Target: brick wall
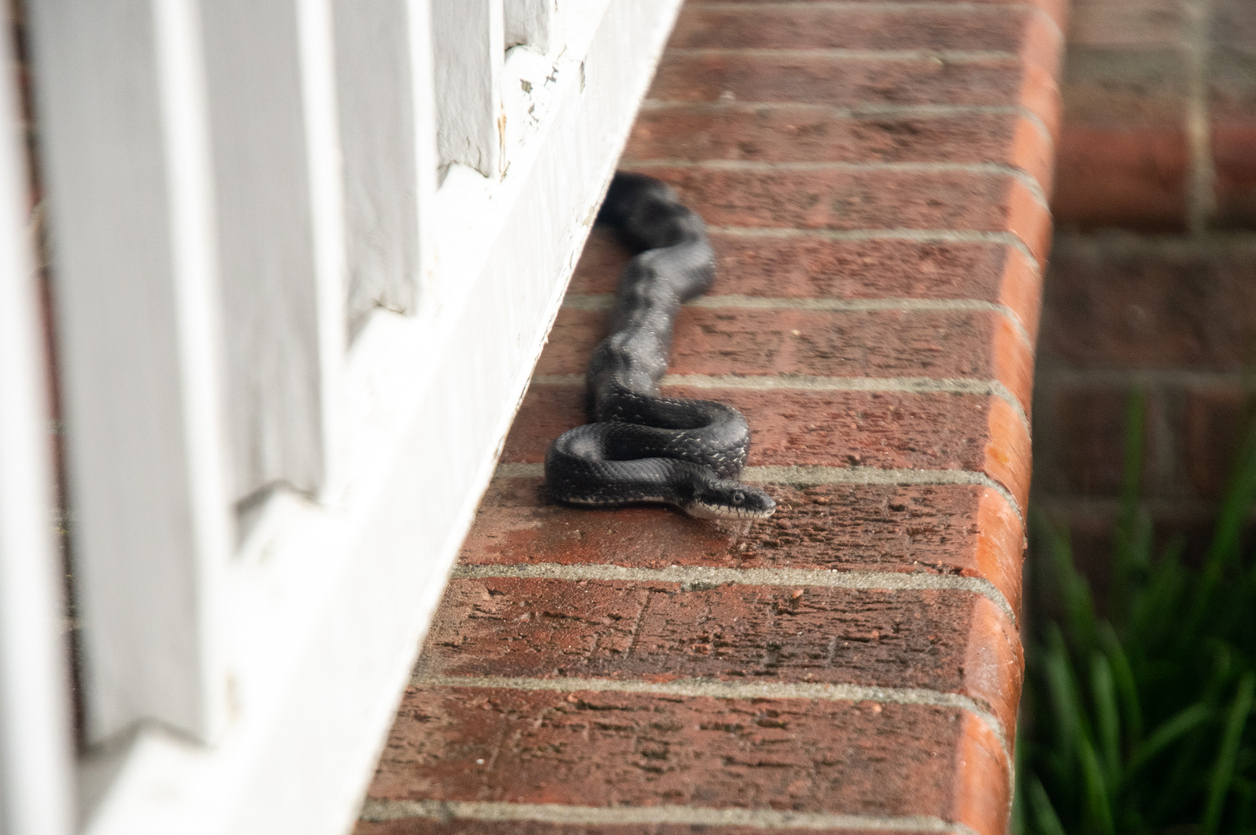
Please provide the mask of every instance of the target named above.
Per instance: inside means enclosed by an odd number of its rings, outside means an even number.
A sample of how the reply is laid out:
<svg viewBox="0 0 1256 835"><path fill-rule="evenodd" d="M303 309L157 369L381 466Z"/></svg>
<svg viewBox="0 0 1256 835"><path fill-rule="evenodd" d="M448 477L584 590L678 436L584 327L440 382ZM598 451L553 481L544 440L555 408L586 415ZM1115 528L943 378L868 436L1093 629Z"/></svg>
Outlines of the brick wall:
<svg viewBox="0 0 1256 835"><path fill-rule="evenodd" d="M1070 521L1083 560L1102 583L1120 481L1123 425L1128 394L1137 387L1147 393L1145 494L1164 534L1182 530L1195 550L1205 537L1236 446L1256 366L1256 177L1256 2L1238 0L1074 0L1062 91L1064 110L1054 209L1059 229L1046 287L1035 402L1036 499L1058 519Z"/></svg>
<svg viewBox="0 0 1256 835"><path fill-rule="evenodd" d="M765 485L780 506L767 522L734 525L697 521L657 507L593 513L555 506L547 499L539 465L552 438L584 420L582 371L604 330L609 296L626 255L600 230L592 235L407 691L364 807L358 835L442 832L621 833L793 831L1002 833L1007 821L1015 717L1021 681L1020 573L1029 472L1029 403L1043 261L1047 250L1062 6L1054 3L691 3L682 14L621 164L670 181L710 225L719 263L716 289L680 314L666 393L724 400L745 412L754 434L747 479Z"/></svg>
<svg viewBox="0 0 1256 835"><path fill-rule="evenodd" d="M1052 207L1061 230L1087 230L1112 227L1155 233L1250 227L1256 219L1256 157L1251 150L1256 139L1256 5L1246 0L1073 0L1062 94L1065 109L1058 154L1058 183Z"/></svg>

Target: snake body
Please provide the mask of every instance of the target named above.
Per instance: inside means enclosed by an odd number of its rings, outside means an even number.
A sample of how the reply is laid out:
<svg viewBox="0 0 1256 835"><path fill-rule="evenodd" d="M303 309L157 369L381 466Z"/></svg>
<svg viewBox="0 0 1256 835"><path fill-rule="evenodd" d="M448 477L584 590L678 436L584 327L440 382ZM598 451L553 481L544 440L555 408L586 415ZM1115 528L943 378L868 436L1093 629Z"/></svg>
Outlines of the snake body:
<svg viewBox="0 0 1256 835"><path fill-rule="evenodd" d="M551 494L561 502L580 506L607 507L647 502L671 504L698 518L766 519L776 506L763 490L736 481L747 460L750 427L738 410L717 402L659 396L659 384L667 369L675 317L682 303L707 291L714 277L715 261L702 218L681 203L673 189L655 178L618 171L612 181L597 220L615 228L626 245L638 251L621 274L611 320L610 335L595 348L587 374L588 411L593 422L565 432L551 445L544 466Z"/></svg>

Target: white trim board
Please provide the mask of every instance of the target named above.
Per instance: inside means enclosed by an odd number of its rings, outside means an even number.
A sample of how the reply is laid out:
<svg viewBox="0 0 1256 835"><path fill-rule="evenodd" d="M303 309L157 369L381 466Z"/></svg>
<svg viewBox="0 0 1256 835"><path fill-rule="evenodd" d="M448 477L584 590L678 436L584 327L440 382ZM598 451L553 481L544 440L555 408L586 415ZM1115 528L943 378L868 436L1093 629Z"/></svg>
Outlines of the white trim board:
<svg viewBox="0 0 1256 835"><path fill-rule="evenodd" d="M155 833L339 833L351 827L413 660L535 361L593 218L593 214L674 21L679 0L609 4L588 45L570 43L562 59L551 117L521 149L508 149L511 169L498 184L454 165L437 197L433 292L422 297L414 318L383 312L371 318L350 352L346 368L344 465L318 505L284 493L272 497L227 577L228 665L235 685L227 732L207 749L151 729L114 754L103 754L87 768L102 777L86 831L96 835Z"/></svg>

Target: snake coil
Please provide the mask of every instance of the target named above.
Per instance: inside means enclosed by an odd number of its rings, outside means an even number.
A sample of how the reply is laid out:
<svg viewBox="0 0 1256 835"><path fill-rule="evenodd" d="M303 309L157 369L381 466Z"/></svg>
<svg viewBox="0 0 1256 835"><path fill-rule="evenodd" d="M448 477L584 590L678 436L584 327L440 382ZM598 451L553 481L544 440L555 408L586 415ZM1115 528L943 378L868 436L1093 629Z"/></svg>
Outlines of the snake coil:
<svg viewBox="0 0 1256 835"><path fill-rule="evenodd" d="M590 360L587 377L588 411L593 422L565 432L550 446L545 463L546 478L554 499L572 505L606 507L648 502L671 504L698 518L759 519L771 516L776 504L764 491L737 481L749 450L749 427L739 411L722 403L659 396L659 384L667 369L675 317L682 303L709 290L716 267L704 222L663 182L640 174L616 172L597 220L614 228L627 246L639 252L623 270L617 289L609 336L596 347Z"/></svg>

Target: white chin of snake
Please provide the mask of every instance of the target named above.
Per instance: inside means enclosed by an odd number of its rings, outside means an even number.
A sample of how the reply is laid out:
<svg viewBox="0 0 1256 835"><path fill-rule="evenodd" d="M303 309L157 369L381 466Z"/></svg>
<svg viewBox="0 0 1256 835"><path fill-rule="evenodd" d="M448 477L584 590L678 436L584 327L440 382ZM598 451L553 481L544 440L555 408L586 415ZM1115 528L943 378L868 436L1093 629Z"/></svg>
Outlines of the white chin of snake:
<svg viewBox="0 0 1256 835"><path fill-rule="evenodd" d="M766 518L767 515L753 513L747 510L735 510L724 506L707 504L700 502L693 502L684 507L685 512L692 517L700 519L745 520Z"/></svg>

